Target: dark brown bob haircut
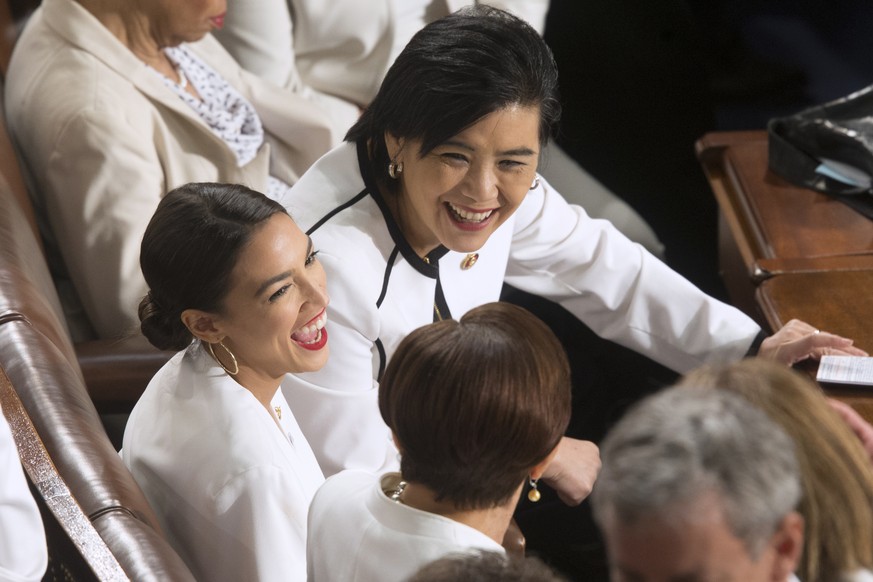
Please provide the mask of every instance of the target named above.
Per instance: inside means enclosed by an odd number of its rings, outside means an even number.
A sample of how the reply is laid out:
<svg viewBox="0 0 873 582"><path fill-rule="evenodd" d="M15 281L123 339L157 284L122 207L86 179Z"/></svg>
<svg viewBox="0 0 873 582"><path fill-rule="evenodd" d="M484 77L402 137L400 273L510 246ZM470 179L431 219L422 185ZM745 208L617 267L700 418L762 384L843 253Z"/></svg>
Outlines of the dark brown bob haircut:
<svg viewBox="0 0 873 582"><path fill-rule="evenodd" d="M569 364L562 346L544 323L522 308L506 303L490 303L469 311L459 321L447 320L427 325L412 332L400 344L387 367L379 388L379 404L382 417L395 434L401 449L401 469L404 480L424 485L434 492L438 501L449 501L459 509L485 509L506 503L528 476L529 470L548 456L562 437L569 422L571 397Z"/></svg>

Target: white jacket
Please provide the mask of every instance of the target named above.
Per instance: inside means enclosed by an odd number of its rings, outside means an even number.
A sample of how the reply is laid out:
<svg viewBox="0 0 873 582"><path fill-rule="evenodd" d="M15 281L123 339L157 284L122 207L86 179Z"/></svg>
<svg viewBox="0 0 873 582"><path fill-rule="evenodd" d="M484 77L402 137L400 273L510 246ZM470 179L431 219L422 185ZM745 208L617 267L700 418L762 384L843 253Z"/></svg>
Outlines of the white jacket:
<svg viewBox="0 0 873 582"><path fill-rule="evenodd" d="M446 555L479 550L506 553L501 545L476 529L443 516L423 511L391 500L385 492L395 488L400 479L399 473L389 473L380 477L367 472L347 471L331 477L317 492L310 509L307 549L308 582L403 582L425 565Z"/></svg>
<svg viewBox="0 0 873 582"><path fill-rule="evenodd" d="M284 582L303 579L305 571L306 518L310 502L324 477L280 390L271 403L282 410L280 426L252 393L238 384L196 343L176 355L156 374L131 414L124 433L122 457L155 511L165 534L197 579L214 582L250 580Z"/></svg>

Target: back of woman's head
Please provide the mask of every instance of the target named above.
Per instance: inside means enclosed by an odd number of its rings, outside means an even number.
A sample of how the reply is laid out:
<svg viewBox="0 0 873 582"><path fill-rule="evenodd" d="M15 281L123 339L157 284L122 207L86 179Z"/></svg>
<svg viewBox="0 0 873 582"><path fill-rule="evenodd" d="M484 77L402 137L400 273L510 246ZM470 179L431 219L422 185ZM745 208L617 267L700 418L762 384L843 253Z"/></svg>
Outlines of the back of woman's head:
<svg viewBox="0 0 873 582"><path fill-rule="evenodd" d="M486 509L506 502L519 487L533 466L545 459L561 439L570 417L570 372L564 350L547 326L528 312L511 304L491 303L471 310L458 321L446 320L417 329L403 340L389 363L379 388L379 404L383 419L394 433L401 451L401 471L405 480L425 485L435 493L438 500L446 500L463 509Z"/></svg>
<svg viewBox="0 0 873 582"><path fill-rule="evenodd" d="M286 212L284 207L260 193L240 185L209 183L191 183L172 190L162 199L145 232L141 247L140 264L149 292L140 303L139 312L142 332L151 343L160 349L181 350L194 339L181 320L181 313L188 308L215 313L221 312L222 302L230 288L232 272L239 256L255 229L273 215Z"/></svg>
<svg viewBox="0 0 873 582"><path fill-rule="evenodd" d="M799 574L801 579L820 582L837 581L842 574L860 567L873 568L873 468L860 442L845 422L831 409L819 388L801 375L780 365L758 359L748 359L730 365L706 367L694 371L683 379L682 384L692 387L729 390L740 394L767 413L796 442L804 493L799 509L806 522L805 545Z"/></svg>
<svg viewBox="0 0 873 582"><path fill-rule="evenodd" d="M557 71L551 52L537 32L524 21L496 8L481 5L461 10L426 26L414 36L389 69L377 95L345 138L350 141L368 140L372 144L373 166L378 176L387 184L388 155L384 140L385 131L399 138L422 140L421 156L489 114L509 106L538 107L540 111L540 140L543 144L554 131L560 116Z"/></svg>

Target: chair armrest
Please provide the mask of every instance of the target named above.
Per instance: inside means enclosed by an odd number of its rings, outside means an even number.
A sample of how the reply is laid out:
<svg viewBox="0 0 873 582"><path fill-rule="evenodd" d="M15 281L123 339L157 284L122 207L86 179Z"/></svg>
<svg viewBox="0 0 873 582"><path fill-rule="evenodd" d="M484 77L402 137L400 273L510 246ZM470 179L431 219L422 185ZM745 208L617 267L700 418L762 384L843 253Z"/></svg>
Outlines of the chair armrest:
<svg viewBox="0 0 873 582"><path fill-rule="evenodd" d="M95 407L101 413L129 412L137 401L154 375L175 353L168 351L161 351L149 344L143 336L135 335L119 340L95 340L78 343L74 347L87 389Z"/></svg>

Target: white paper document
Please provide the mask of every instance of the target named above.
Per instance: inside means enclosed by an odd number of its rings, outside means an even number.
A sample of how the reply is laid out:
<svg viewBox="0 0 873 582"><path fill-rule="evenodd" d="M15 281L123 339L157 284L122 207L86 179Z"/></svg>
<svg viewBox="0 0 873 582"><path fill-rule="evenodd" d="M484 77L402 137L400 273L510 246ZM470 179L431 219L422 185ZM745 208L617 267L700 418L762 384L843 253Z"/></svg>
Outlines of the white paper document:
<svg viewBox="0 0 873 582"><path fill-rule="evenodd" d="M826 355L821 358L816 379L821 382L843 383L848 384L873 385L873 357L831 356Z"/></svg>

